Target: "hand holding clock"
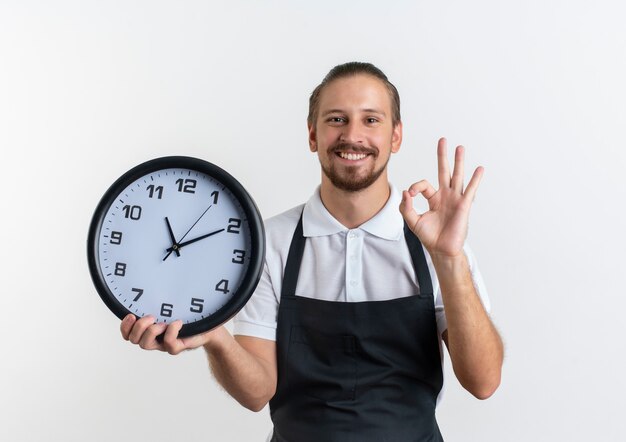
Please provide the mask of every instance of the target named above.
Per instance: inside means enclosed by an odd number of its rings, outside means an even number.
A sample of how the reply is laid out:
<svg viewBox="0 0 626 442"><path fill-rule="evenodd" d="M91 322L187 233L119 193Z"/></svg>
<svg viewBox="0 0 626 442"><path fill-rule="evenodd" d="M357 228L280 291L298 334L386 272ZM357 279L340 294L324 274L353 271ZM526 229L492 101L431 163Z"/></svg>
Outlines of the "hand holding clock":
<svg viewBox="0 0 626 442"><path fill-rule="evenodd" d="M176 320L170 324L162 323L154 323L155 318L150 315L138 318L132 314L128 314L121 323L120 328L123 339L139 346L145 350L158 350L174 355L178 354L185 350L194 349L205 345L215 339L223 338L224 332L228 333L225 328L221 326L206 332L186 337L178 337L183 325L183 320ZM162 335L162 339L157 338Z"/></svg>

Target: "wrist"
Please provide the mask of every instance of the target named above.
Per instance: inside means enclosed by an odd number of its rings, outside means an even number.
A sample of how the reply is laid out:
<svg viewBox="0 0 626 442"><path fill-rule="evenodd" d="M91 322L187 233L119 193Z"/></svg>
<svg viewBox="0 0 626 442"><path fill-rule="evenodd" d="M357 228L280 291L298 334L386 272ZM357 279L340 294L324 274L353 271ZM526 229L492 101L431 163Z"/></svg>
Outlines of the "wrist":
<svg viewBox="0 0 626 442"><path fill-rule="evenodd" d="M220 351L226 338L230 335L224 326L222 325L205 333L203 347L207 353L215 353Z"/></svg>
<svg viewBox="0 0 626 442"><path fill-rule="evenodd" d="M467 258L463 250L461 250L458 254L452 255L432 253L429 253L431 257L434 266L443 268L452 269L461 267L465 267L468 265Z"/></svg>

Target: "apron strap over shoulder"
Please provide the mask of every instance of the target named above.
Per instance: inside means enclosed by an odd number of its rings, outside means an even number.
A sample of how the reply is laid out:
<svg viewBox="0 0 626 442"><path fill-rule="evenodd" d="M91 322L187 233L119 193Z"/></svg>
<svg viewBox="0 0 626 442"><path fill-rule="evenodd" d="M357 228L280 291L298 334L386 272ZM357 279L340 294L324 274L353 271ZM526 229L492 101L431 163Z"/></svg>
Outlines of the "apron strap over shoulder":
<svg viewBox="0 0 626 442"><path fill-rule="evenodd" d="M303 223L302 214L301 214L292 239L284 272L283 282L281 292L281 298L285 296L294 296L296 288L306 241L303 235Z"/></svg>
<svg viewBox="0 0 626 442"><path fill-rule="evenodd" d="M433 289L432 282L421 242L418 238L410 229L406 223L404 225L404 235L408 246L419 285L420 295L433 294Z"/></svg>

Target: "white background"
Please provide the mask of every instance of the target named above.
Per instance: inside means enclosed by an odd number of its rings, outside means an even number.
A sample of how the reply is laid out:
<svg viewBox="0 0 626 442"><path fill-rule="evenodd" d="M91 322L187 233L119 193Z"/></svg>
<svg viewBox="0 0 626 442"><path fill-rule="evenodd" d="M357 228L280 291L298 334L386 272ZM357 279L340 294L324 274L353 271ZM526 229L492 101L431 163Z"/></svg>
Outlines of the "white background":
<svg viewBox="0 0 626 442"><path fill-rule="evenodd" d="M213 440L262 441L271 426L267 409L255 415L239 406L211 378L201 349L173 357L140 349L120 339L117 320L97 296L86 266L86 230L96 204L109 185L126 170L143 161L162 155L192 155L217 163L237 177L253 195L264 217L272 216L306 200L320 179L317 158L308 151L305 120L308 96L330 68L348 60L370 61L384 70L400 91L405 132L403 147L390 163L390 179L401 188L424 177L436 183L436 141L441 135L467 148L466 175L482 164L486 171L472 210L469 239L489 289L494 318L507 346L502 386L490 400L480 402L461 389L447 364L448 383L437 415L446 441L616 441L625 439L624 283L625 215L626 39L624 2L546 1L330 2L87 1L0 1L0 12L1 282L0 439L4 441Z"/></svg>

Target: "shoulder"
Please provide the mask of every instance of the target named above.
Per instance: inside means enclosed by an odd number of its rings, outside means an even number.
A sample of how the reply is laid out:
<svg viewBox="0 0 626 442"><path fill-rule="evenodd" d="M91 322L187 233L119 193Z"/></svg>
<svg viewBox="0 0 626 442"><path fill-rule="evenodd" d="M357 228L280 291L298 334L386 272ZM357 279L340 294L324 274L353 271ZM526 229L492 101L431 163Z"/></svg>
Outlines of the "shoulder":
<svg viewBox="0 0 626 442"><path fill-rule="evenodd" d="M295 229L304 207L303 203L284 212L264 220L265 233L266 237L266 245L268 254L278 253L280 256L284 249L289 247Z"/></svg>
<svg viewBox="0 0 626 442"><path fill-rule="evenodd" d="M295 228L304 208L304 204L301 204L284 212L264 220L264 224L266 229L266 233L271 234L286 228L291 227Z"/></svg>
<svg viewBox="0 0 626 442"><path fill-rule="evenodd" d="M287 236L291 239L291 235L295 229L304 207L303 203L282 213L264 220L265 231L269 242Z"/></svg>

